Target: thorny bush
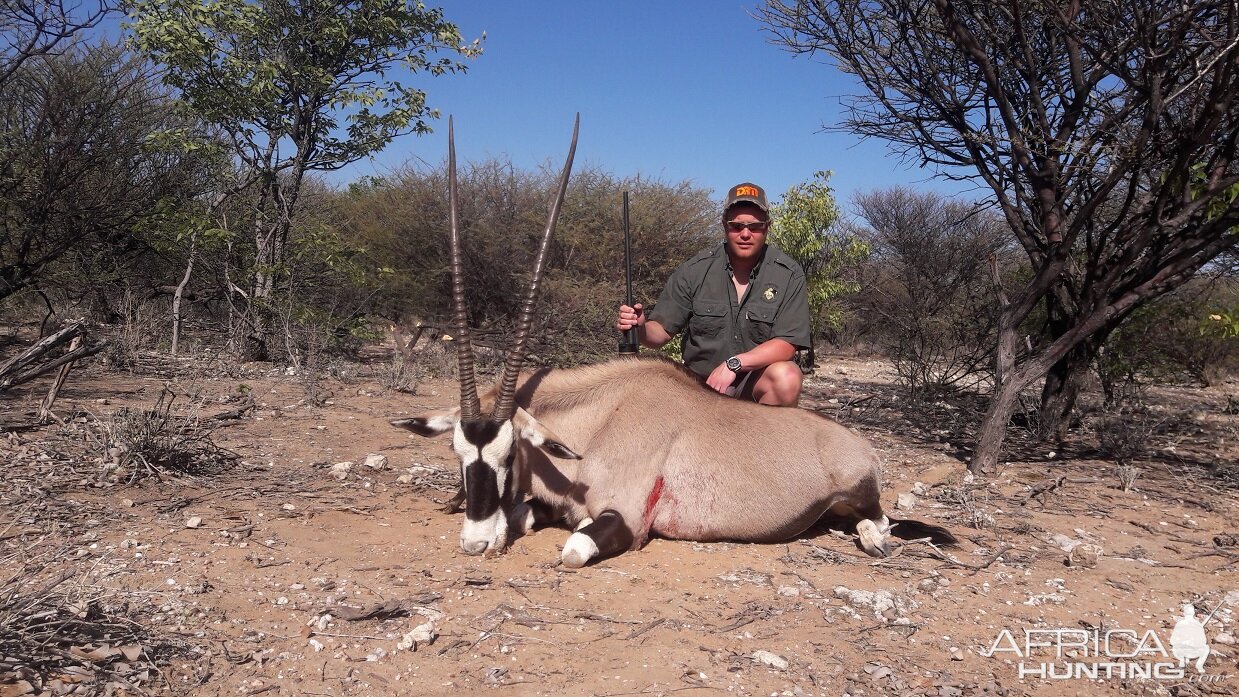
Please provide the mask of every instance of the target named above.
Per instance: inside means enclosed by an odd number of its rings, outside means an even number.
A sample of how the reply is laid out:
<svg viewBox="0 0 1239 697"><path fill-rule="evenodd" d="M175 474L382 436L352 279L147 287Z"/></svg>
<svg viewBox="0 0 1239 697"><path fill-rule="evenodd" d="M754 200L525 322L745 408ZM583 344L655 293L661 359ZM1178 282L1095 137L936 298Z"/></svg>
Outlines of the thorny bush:
<svg viewBox="0 0 1239 697"><path fill-rule="evenodd" d="M109 416L97 421L101 436L98 440L104 476L132 483L151 476L161 479L164 475L191 476L219 471L228 467L237 458L235 454L216 445L211 438L211 429L200 421L194 408L187 417L173 413L174 393L165 387L158 398L154 407L149 409L124 407Z"/></svg>

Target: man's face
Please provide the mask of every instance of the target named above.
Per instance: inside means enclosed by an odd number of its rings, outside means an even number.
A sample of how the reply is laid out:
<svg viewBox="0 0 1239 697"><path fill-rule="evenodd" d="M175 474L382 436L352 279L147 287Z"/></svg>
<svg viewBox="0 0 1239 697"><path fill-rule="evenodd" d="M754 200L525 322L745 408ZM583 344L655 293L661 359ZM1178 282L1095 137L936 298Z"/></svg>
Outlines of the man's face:
<svg viewBox="0 0 1239 697"><path fill-rule="evenodd" d="M741 203L733 206L725 213L723 224L725 231L727 251L733 262L755 260L759 257L765 244L768 231L768 215L756 205Z"/></svg>

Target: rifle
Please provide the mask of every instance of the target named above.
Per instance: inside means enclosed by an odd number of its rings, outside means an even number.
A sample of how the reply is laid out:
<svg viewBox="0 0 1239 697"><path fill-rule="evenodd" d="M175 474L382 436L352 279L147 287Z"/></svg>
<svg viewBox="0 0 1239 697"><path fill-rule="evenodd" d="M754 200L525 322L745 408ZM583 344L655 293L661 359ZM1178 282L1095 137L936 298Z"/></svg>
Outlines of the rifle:
<svg viewBox="0 0 1239 697"><path fill-rule="evenodd" d="M634 302L632 283L632 267L631 234L629 220L629 193L624 190L622 201L622 217L624 236L625 271L626 289L625 304L632 307ZM637 327L624 331L618 347L618 353L622 355L636 354L640 351L637 336Z"/></svg>

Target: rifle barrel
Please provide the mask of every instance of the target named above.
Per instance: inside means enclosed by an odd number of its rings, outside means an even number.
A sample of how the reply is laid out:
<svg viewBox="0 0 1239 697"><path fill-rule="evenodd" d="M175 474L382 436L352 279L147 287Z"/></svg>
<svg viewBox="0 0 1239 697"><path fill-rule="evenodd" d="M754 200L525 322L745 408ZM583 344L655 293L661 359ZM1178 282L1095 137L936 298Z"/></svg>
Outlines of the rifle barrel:
<svg viewBox="0 0 1239 697"><path fill-rule="evenodd" d="M626 287L625 304L631 307L634 303L632 276L632 265L631 234L629 218L629 192L624 190L622 198L622 218L624 234L625 275ZM619 345L619 354L637 354L640 346L637 337L637 329L625 330Z"/></svg>

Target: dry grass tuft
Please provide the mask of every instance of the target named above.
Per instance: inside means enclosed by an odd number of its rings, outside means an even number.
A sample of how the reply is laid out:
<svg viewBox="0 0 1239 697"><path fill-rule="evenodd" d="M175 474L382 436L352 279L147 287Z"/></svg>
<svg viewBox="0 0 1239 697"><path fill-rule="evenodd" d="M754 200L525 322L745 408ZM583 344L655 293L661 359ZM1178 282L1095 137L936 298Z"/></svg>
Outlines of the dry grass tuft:
<svg viewBox="0 0 1239 697"><path fill-rule="evenodd" d="M194 408L185 416L173 413L174 393L164 388L152 409L123 408L97 421L99 432L98 445L102 451L104 473L109 478L122 479L130 483L149 477L161 478L165 475L192 476L221 471L228 468L237 458L236 454L217 446L211 439L211 428L201 422Z"/></svg>

